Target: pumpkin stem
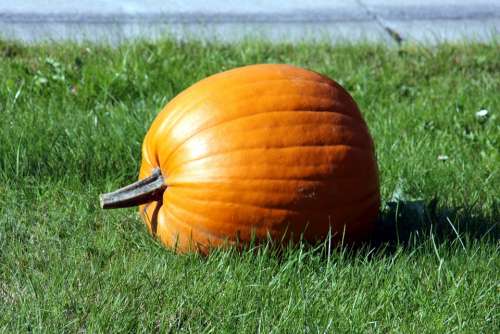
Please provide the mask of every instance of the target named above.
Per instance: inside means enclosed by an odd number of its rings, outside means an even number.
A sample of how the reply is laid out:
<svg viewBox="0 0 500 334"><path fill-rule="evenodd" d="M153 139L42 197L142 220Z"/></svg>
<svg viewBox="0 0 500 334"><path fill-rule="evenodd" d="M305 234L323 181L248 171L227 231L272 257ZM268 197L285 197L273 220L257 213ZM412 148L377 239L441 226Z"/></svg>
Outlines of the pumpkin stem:
<svg viewBox="0 0 500 334"><path fill-rule="evenodd" d="M167 186L161 173L160 168L155 168L150 176L112 192L103 194L100 195L100 204L102 209L121 208L136 206L161 199L163 192Z"/></svg>

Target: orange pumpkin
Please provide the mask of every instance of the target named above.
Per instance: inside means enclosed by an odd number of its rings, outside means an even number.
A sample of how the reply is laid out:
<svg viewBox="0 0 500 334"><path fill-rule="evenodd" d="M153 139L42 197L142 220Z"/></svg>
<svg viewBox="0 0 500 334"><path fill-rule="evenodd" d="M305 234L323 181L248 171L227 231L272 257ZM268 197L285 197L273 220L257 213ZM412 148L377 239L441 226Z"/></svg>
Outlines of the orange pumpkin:
<svg viewBox="0 0 500 334"><path fill-rule="evenodd" d="M193 250L206 252L212 247L235 242L245 243L253 239L272 238L276 240L296 240L301 237L312 242L323 239L331 233L338 239L349 241L365 239L372 233L380 202L378 174L372 138L354 100L340 85L325 76L295 66L266 64L242 67L217 74L200 81L184 91L167 104L155 119L144 140L139 182L102 197L103 207L120 207L140 204L140 212L150 232L168 246L183 252Z"/></svg>

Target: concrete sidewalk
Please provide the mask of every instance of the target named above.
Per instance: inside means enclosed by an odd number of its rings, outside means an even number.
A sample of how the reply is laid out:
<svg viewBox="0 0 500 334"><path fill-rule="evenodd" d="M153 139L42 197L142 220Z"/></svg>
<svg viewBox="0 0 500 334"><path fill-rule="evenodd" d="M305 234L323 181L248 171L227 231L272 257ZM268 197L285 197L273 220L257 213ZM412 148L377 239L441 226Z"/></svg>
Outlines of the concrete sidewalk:
<svg viewBox="0 0 500 334"><path fill-rule="evenodd" d="M57 0L3 0L0 4L0 37L30 42L46 40L85 40L109 42L115 44L128 39L139 38L155 39L165 35L170 35L180 39L193 38L208 40L233 41L255 36L274 41L299 41L303 40L354 41L364 40L397 43L408 41L430 43L463 40L489 41L500 33L500 0L481 0L474 2L463 0L432 1L428 0L359 0L273 1L257 0L247 1L215 0L169 0L125 0L121 1L83 0L76 2Z"/></svg>

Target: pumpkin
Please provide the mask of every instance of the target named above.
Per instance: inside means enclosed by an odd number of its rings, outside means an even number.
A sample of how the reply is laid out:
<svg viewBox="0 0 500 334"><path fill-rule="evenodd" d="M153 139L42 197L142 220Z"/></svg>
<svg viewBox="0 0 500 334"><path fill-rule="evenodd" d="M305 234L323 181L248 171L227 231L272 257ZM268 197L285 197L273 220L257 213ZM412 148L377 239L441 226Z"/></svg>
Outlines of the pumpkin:
<svg viewBox="0 0 500 334"><path fill-rule="evenodd" d="M357 241L370 237L380 204L378 173L373 142L366 124L354 100L338 83L320 74L294 66L277 64L262 64L243 67L213 75L191 86L168 103L155 119L145 137L142 148L142 163L138 182L112 193L101 195L102 207L120 207L140 205L140 213L149 231L166 245L181 252L192 251L208 252L211 248L234 243L246 244L252 240L270 239L287 242L302 239L314 242L333 234L334 240Z"/></svg>

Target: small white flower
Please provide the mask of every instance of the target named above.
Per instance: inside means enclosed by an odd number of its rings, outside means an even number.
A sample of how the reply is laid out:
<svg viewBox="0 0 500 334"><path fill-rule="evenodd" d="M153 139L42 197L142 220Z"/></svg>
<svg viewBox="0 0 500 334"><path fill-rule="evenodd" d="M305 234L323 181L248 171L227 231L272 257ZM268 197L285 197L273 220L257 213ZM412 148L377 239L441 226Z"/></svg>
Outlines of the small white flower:
<svg viewBox="0 0 500 334"><path fill-rule="evenodd" d="M449 159L450 158L446 155L438 155L437 159L440 161L445 161Z"/></svg>
<svg viewBox="0 0 500 334"><path fill-rule="evenodd" d="M487 118L489 114L489 111L485 109L483 109L479 110L479 111L475 113L476 118L479 120L483 120Z"/></svg>

